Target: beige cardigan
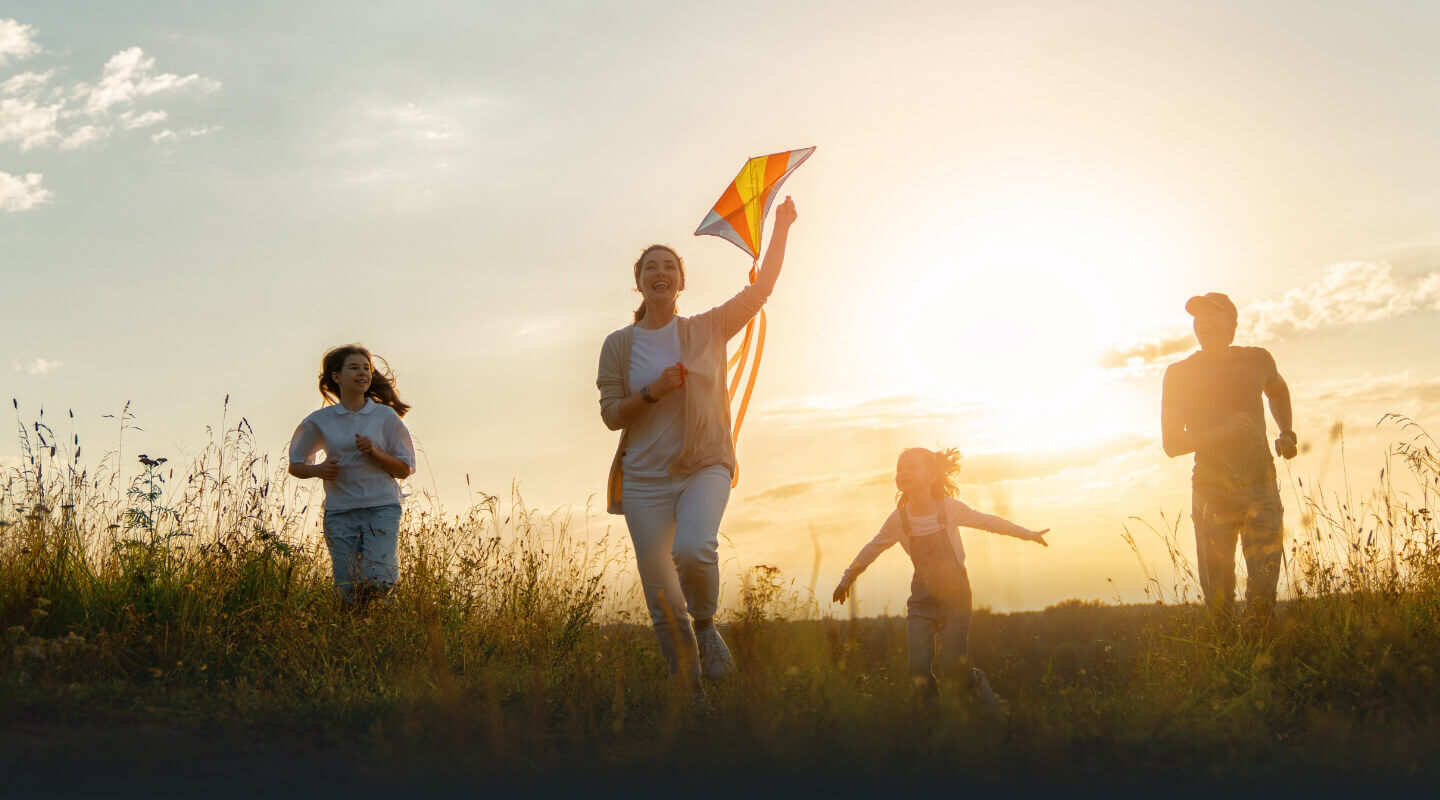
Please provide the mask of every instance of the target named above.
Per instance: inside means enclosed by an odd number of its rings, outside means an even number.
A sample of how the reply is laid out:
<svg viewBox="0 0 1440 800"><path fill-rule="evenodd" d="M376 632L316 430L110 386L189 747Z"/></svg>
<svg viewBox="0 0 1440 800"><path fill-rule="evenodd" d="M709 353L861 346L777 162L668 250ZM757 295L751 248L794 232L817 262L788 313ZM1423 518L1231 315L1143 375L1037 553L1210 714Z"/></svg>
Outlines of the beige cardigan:
<svg viewBox="0 0 1440 800"><path fill-rule="evenodd" d="M758 313L768 297L759 287L751 284L725 303L699 315L677 318L682 362L688 370L684 388L684 443L679 455L668 468L672 475L684 476L711 465L725 465L734 476L738 471L731 433L731 421L726 382L727 361L726 344ZM609 333L603 344L599 360L597 383L600 393L601 416L609 429L622 431L607 483L607 511L613 514L622 514L623 482L622 460L629 435L620 412L621 401L632 394L628 381L634 324Z"/></svg>

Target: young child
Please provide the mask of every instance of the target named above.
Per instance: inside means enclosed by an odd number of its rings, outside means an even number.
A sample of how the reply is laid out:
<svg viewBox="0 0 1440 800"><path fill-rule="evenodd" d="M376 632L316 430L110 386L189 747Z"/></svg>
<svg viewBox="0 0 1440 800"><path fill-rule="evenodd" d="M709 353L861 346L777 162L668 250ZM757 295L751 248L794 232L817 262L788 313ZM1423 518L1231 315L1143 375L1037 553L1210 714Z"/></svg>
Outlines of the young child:
<svg viewBox="0 0 1440 800"><path fill-rule="evenodd" d="M957 528L963 526L1016 537L1048 546L1043 537L1048 530L1032 531L1001 518L977 512L955 498L960 456L954 448L935 451L913 447L902 452L898 460L895 480L899 495L896 509L887 519L876 536L859 552L833 593L834 602L843 602L856 578L883 552L897 542L907 551L915 567L907 606L908 672L917 683L924 682L926 704L934 705L939 697L939 684L932 670L936 635L940 637L941 676L969 682L980 700L993 711L997 703L981 670L965 670L971 612L971 590L964 564L965 553Z"/></svg>
<svg viewBox="0 0 1440 800"><path fill-rule="evenodd" d="M319 383L324 406L308 415L295 430L290 445L290 474L298 478L322 478L325 492L323 530L330 555L337 594L348 608L390 591L398 579L396 552L402 497L399 482L415 472L415 455L410 433L401 418L411 407L400 400L392 376L375 370L373 357L366 348L353 344L333 348L323 355ZM327 454L324 463L312 463L321 449Z"/></svg>

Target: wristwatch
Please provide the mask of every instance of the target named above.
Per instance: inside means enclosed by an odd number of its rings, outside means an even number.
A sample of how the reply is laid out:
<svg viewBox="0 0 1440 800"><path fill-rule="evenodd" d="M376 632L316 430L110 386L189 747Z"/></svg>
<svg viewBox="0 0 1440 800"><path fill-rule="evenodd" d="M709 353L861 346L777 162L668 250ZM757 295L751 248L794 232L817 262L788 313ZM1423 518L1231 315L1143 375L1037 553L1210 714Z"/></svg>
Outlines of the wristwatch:
<svg viewBox="0 0 1440 800"><path fill-rule="evenodd" d="M651 404L658 403L659 398L652 396L649 391L649 386L647 385L642 388L641 395L644 401Z"/></svg>

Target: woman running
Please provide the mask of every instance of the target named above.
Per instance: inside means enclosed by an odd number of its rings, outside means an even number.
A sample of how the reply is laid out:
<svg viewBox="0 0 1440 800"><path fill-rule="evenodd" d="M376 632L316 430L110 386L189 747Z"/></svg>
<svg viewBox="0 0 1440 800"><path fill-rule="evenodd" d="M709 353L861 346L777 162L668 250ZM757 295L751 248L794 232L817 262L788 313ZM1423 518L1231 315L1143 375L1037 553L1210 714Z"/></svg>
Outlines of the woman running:
<svg viewBox="0 0 1440 800"><path fill-rule="evenodd" d="M634 282L643 299L631 324L608 335L601 350L597 382L602 416L608 428L622 432L606 486L609 513L623 514L632 539L646 601L661 652L674 676L683 677L695 698L703 698L700 674L716 680L733 670L732 658L714 623L719 588L718 533L736 469L726 382L726 343L758 313L772 291L781 270L789 230L798 215L790 197L777 208L771 240L755 282L718 307L691 317L677 316L676 300L685 283L684 262L672 248L661 244L647 247L634 264Z"/></svg>

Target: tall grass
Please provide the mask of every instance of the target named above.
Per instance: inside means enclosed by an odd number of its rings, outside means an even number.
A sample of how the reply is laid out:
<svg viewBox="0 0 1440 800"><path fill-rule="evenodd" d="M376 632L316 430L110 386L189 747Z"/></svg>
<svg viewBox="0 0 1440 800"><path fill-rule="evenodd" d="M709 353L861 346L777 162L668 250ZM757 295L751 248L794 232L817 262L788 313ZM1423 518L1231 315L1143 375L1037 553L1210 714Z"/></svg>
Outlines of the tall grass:
<svg viewBox="0 0 1440 800"><path fill-rule="evenodd" d="M736 604L721 619L739 669L734 679L710 686L710 707L697 708L666 678L641 606L626 543L572 528L569 517L528 509L520 497L482 497L459 515L415 497L402 519L402 582L389 598L357 613L344 611L334 599L328 561L306 509L318 499L257 448L247 423L226 424L184 465L137 453L135 478L121 480L119 448L89 473L73 435L59 435L42 419L19 423L21 461L0 475L0 627L9 645L0 654L0 705L9 717L38 723L155 720L219 730L302 736L337 748L418 754L459 748L472 761L521 774L552 767L686 769L720 756L753 770L996 773L1056 764L1079 775L1162 774L1183 767L1213 774L1304 764L1420 772L1440 750L1436 653L1440 653L1440 573L1431 508L1440 480L1440 450L1409 420L1394 421L1404 440L1392 450L1392 466L1376 495L1362 503L1306 486L1288 541L1286 582L1294 596L1273 625L1240 626L1212 619L1197 607L1179 518L1131 529L1158 534L1171 555L1174 578L1153 576L1151 604L1123 607L1071 602L1038 613L975 614L971 660L986 669L1005 702L998 717L985 716L952 686L937 712L926 710L906 676L904 620L840 620L820 615L811 597L770 566L746 571Z"/></svg>

